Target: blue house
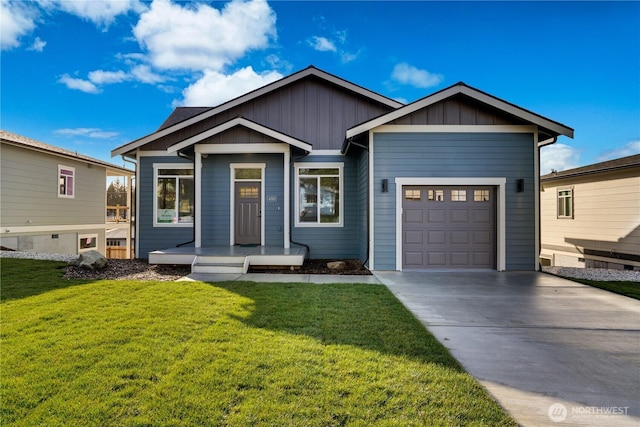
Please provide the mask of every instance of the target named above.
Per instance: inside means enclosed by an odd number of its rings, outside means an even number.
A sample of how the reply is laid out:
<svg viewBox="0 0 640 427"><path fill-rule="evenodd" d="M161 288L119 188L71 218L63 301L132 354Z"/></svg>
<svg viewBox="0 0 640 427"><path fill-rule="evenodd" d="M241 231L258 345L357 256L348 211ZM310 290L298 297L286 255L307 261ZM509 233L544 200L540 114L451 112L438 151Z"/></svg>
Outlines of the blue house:
<svg viewBox="0 0 640 427"><path fill-rule="evenodd" d="M112 150L112 156L121 155L137 162L136 254L154 263L189 263L203 271L231 271L220 265L223 257L245 272L249 265L301 265L303 258L360 258L371 270L452 269L536 270L539 260L539 148L556 142L559 136L573 137L573 129L461 83L405 105L311 66L301 71L215 107L181 107L174 110L157 131Z"/></svg>

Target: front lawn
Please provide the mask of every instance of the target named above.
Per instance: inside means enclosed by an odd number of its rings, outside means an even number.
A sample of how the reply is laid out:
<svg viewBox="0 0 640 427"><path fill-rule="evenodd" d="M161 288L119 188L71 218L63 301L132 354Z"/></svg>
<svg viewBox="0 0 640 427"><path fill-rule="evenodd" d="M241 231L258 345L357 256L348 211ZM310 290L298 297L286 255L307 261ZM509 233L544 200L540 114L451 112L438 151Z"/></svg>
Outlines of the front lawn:
<svg viewBox="0 0 640 427"><path fill-rule="evenodd" d="M350 425L516 425L511 419L383 285L260 284L245 282L210 284L200 282L68 281L61 278L60 263L28 260L2 259L1 420L0 425L104 425L143 426L222 425L327 426Z"/></svg>
<svg viewBox="0 0 640 427"><path fill-rule="evenodd" d="M597 281L584 279L570 278L570 280L585 284L632 298L640 300L640 282L622 281Z"/></svg>

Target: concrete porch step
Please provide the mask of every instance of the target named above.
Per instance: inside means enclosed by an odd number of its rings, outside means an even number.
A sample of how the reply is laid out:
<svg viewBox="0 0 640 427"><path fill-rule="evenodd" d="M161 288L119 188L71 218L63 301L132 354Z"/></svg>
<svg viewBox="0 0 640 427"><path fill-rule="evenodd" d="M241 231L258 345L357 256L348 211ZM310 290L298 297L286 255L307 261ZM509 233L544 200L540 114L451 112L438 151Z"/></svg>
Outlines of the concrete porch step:
<svg viewBox="0 0 640 427"><path fill-rule="evenodd" d="M216 256L196 256L191 266L191 273L234 273L245 274L248 270L248 257L242 256L230 256L226 257Z"/></svg>

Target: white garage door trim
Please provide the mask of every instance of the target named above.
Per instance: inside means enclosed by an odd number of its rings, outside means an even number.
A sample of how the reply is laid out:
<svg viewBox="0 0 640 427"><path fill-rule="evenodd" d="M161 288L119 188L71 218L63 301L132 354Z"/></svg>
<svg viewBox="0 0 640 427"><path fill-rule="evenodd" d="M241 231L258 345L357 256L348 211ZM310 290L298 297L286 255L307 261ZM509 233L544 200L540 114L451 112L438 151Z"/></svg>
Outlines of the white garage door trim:
<svg viewBox="0 0 640 427"><path fill-rule="evenodd" d="M402 255L403 251L402 238L402 186L495 186L497 189L497 234L496 238L497 250L497 271L504 271L506 267L506 208L505 197L506 177L464 178L431 178L409 177L395 177L396 191L396 270L402 271Z"/></svg>

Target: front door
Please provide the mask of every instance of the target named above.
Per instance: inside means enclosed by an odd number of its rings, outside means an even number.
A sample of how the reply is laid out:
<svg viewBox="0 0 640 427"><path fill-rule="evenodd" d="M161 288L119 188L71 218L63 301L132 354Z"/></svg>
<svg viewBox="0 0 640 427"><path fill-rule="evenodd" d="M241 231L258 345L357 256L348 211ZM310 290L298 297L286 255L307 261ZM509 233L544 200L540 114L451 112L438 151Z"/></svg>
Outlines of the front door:
<svg viewBox="0 0 640 427"><path fill-rule="evenodd" d="M241 245L261 245L261 182L243 182L235 182L235 243Z"/></svg>

